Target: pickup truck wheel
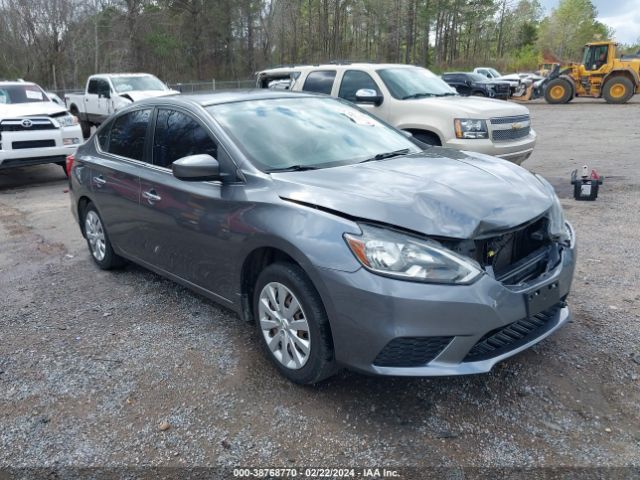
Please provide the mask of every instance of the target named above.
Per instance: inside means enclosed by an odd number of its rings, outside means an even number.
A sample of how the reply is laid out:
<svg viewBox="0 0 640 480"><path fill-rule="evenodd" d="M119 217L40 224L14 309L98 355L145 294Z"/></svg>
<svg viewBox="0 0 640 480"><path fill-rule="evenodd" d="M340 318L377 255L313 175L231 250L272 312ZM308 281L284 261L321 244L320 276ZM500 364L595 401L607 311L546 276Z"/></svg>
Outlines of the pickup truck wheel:
<svg viewBox="0 0 640 480"><path fill-rule="evenodd" d="M123 258L119 256L114 252L102 220L97 210L93 204L89 203L84 210L83 215L83 229L92 258L99 267L104 270L108 270L122 267L126 262Z"/></svg>
<svg viewBox="0 0 640 480"><path fill-rule="evenodd" d="M274 263L265 268L259 276L254 289L253 308L259 340L266 355L284 377L297 384L314 384L334 374L336 370L332 337L326 312L319 294L303 270L297 265L290 263Z"/></svg>
<svg viewBox="0 0 640 480"><path fill-rule="evenodd" d="M85 121L80 121L81 130L82 130L83 137L86 141L91 135L91 125L89 122Z"/></svg>

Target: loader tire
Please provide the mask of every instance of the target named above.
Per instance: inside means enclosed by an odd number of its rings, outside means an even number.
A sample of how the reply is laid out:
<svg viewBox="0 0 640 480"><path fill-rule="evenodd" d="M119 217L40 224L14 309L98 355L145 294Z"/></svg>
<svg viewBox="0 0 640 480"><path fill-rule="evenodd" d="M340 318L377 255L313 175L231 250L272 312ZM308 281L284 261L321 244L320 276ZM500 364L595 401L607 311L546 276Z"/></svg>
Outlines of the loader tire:
<svg viewBox="0 0 640 480"><path fill-rule="evenodd" d="M633 83L629 78L622 76L617 76L607 80L603 89L603 95L607 103L614 104L622 104L628 102L634 94L635 89Z"/></svg>
<svg viewBox="0 0 640 480"><path fill-rule="evenodd" d="M554 104L562 104L567 103L573 98L573 88L568 80L561 78L556 78L549 82L545 89L544 96L547 103Z"/></svg>

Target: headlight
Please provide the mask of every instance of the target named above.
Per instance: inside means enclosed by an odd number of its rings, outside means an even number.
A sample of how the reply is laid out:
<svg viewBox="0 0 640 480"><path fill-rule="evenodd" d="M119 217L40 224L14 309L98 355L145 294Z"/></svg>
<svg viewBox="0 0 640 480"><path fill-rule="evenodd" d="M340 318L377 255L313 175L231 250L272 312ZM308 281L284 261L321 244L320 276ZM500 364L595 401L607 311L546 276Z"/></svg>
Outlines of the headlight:
<svg viewBox="0 0 640 480"><path fill-rule="evenodd" d="M488 138L488 133L486 121L481 119L454 119L454 127L457 139L484 139Z"/></svg>
<svg viewBox="0 0 640 480"><path fill-rule="evenodd" d="M548 217L549 221L548 232L551 239L556 242L569 244L571 241L571 234L567 227L562 207L553 187L543 176L537 175L537 177L545 187L552 199L552 205L549 211Z"/></svg>
<svg viewBox="0 0 640 480"><path fill-rule="evenodd" d="M344 234L344 237L350 249L363 266L372 272L405 280L434 283L469 284L482 274L482 270L473 260L465 258L443 247L437 242L419 238L386 229L360 224L363 235Z"/></svg>
<svg viewBox="0 0 640 480"><path fill-rule="evenodd" d="M61 126L66 127L73 126L78 124L78 118L70 114L60 117L58 117L57 120Z"/></svg>

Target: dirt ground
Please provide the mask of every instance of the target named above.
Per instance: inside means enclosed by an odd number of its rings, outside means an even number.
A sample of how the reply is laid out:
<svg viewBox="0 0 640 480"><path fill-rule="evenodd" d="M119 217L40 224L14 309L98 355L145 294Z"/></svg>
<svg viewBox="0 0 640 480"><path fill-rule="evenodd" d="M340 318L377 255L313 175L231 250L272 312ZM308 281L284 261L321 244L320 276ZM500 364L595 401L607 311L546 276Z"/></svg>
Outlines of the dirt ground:
<svg viewBox="0 0 640 480"><path fill-rule="evenodd" d="M376 378L345 372L316 387L298 387L281 378L259 351L253 328L226 310L133 264L120 272L102 272L95 267L71 214L65 176L58 165L0 172L0 467L189 466L413 466L480 467L640 466L640 163L640 96L620 107L593 100L580 100L558 107L536 102L529 105L539 139L534 155L523 166L548 177L559 191L566 214L577 230L579 258L570 304L575 317L569 325L535 347L496 366L489 375L430 379ZM568 175L585 163L606 177L597 202L577 202L572 199Z"/></svg>

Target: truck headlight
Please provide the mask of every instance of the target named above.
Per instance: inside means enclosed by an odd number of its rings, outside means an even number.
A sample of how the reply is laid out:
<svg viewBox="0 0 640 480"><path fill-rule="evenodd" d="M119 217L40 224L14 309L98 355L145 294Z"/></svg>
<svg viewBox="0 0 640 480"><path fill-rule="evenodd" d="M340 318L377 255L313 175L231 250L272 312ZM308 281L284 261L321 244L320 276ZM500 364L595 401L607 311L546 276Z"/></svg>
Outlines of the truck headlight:
<svg viewBox="0 0 640 480"><path fill-rule="evenodd" d="M484 139L488 138L488 133L486 121L481 119L462 119L458 118L454 120L454 127L457 139Z"/></svg>
<svg viewBox="0 0 640 480"><path fill-rule="evenodd" d="M383 228L360 224L363 235L345 234L344 238L354 255L365 268L375 273L404 280L429 283L468 284L477 279L483 273L479 265L472 260L458 255L432 240L420 238Z"/></svg>
<svg viewBox="0 0 640 480"><path fill-rule="evenodd" d="M69 114L61 117L58 117L57 120L62 127L68 127L76 125L78 125L78 118L73 115Z"/></svg>

